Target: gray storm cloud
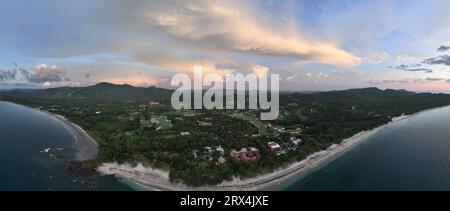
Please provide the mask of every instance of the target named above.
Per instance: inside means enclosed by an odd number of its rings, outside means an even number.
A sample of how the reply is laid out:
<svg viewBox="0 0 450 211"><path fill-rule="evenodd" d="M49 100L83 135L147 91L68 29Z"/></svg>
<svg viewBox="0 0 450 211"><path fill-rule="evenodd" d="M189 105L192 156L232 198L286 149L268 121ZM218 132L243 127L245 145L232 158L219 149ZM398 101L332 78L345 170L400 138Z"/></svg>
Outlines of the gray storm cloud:
<svg viewBox="0 0 450 211"><path fill-rule="evenodd" d="M423 63L425 63L431 65L443 65L450 66L450 56L446 55L442 55L435 57L424 60Z"/></svg>
<svg viewBox="0 0 450 211"><path fill-rule="evenodd" d="M422 68L421 69L420 64L414 65L405 65L403 64L398 66L397 65L396 69L407 71L414 72L422 72L422 71L426 73L432 73L433 71L433 70L426 68Z"/></svg>
<svg viewBox="0 0 450 211"><path fill-rule="evenodd" d="M450 50L450 46L445 46L444 45L440 46L437 50L437 51L442 52L444 52Z"/></svg>

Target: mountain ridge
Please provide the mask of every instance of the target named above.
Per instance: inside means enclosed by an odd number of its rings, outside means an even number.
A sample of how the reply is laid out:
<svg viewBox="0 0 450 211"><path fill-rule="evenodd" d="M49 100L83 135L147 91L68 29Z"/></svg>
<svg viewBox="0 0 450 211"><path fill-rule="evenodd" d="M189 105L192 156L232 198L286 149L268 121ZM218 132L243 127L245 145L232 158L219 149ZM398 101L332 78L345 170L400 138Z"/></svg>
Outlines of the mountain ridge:
<svg viewBox="0 0 450 211"><path fill-rule="evenodd" d="M17 89L0 92L0 96L4 99L12 99L26 101L49 101L62 100L72 102L81 102L85 103L94 102L115 102L119 103L126 102L144 102L157 101L161 103L170 103L171 97L173 90L151 86L152 87L137 87L127 84L118 85L106 82L102 82L90 86L82 87L62 87L43 89L25 89L27 90ZM354 101L363 99L369 101L379 101L388 98L421 96L426 95L436 95L429 93L417 93L412 91L388 89L384 90L374 87L367 87L365 88L358 88L345 90L341 90L317 92L280 92L280 100L293 98L297 98L313 100L315 99L319 100L332 101L337 100L341 102L344 99L350 103Z"/></svg>

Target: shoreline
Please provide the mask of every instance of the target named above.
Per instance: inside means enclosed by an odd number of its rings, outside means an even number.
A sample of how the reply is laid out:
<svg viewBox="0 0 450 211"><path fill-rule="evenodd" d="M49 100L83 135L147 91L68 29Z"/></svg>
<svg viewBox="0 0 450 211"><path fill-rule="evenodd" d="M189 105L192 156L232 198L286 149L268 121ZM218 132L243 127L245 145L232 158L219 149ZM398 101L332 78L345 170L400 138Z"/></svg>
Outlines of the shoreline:
<svg viewBox="0 0 450 211"><path fill-rule="evenodd" d="M236 178L231 181L225 181L218 185L214 186L209 186L191 187L183 184L170 182L169 177L169 172L144 166L143 164L139 163L134 167L129 164L105 163L98 167L97 171L103 175L113 175L139 184L154 190L181 191L238 191L236 190L247 191L270 190L282 183L288 181L294 177L302 174L338 157L355 146L359 144L380 130L387 127L392 124L407 119L412 116L431 109L429 109L410 115L404 115L397 117L393 117L391 121L374 129L360 132L349 138L345 139L339 144L335 144L331 146L326 150L314 153L301 161L290 164L286 167L282 167L270 173L251 178L243 179Z"/></svg>
<svg viewBox="0 0 450 211"><path fill-rule="evenodd" d="M207 186L193 187L178 183L172 183L169 178L169 172L163 170L145 166L140 163L133 167L129 164L103 163L97 168L97 172L102 175L113 175L118 178L134 183L152 190L183 191L235 191L239 190L244 191L273 190L281 184L288 182L293 178L314 169L319 166L333 160L364 141L376 132L393 124L427 111L443 108L448 106L427 109L410 115L404 115L392 118L390 122L370 130L360 132L349 138L345 139L339 144L331 145L328 149L311 154L305 159L277 169L272 172L251 178L242 179L236 178L230 181L225 181L218 185L214 186ZM98 144L88 135L86 131L76 124L71 122L63 116L55 114L35 108L17 104L24 107L38 111L49 116L53 119L60 122L64 128L70 132L74 138L77 149L76 160L81 161L95 158L98 152Z"/></svg>
<svg viewBox="0 0 450 211"><path fill-rule="evenodd" d="M77 148L77 152L75 156L77 161L83 161L93 159L97 156L98 152L98 143L92 138L89 135L85 130L76 124L70 121L62 115L55 114L37 109L42 112L46 113L56 120L61 122L64 128L71 133L75 140L75 145Z"/></svg>
<svg viewBox="0 0 450 211"><path fill-rule="evenodd" d="M55 114L42 110L24 105L19 104L12 102L7 101L3 101L27 108L38 112L46 115L52 119L58 122L71 134L74 139L75 143L74 144L76 148L75 161L83 161L93 159L95 158L98 152L98 143L91 137L88 134L85 130L76 124L70 121L62 115Z"/></svg>

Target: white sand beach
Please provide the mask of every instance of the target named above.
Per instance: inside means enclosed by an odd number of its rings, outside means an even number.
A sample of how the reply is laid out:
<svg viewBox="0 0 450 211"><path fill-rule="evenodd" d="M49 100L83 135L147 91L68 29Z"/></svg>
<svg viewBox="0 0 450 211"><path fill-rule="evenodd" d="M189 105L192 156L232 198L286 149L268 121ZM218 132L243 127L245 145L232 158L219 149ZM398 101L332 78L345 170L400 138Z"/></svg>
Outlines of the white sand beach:
<svg viewBox="0 0 450 211"><path fill-rule="evenodd" d="M90 137L86 131L79 126L71 122L63 116L55 114L35 108L26 107L37 111L47 115L55 121L59 122L74 138L74 144L77 149L76 158L77 161L83 161L93 159L95 158L98 152L98 145L93 138Z"/></svg>
<svg viewBox="0 0 450 211"><path fill-rule="evenodd" d="M68 120L63 116L54 114L47 112L46 112L56 120L62 122L62 125L71 133L75 140L75 145L77 148L76 160L81 161L92 159L94 159L95 158L98 152L98 145L94 140L94 139L90 137L86 131L79 126L73 123Z"/></svg>

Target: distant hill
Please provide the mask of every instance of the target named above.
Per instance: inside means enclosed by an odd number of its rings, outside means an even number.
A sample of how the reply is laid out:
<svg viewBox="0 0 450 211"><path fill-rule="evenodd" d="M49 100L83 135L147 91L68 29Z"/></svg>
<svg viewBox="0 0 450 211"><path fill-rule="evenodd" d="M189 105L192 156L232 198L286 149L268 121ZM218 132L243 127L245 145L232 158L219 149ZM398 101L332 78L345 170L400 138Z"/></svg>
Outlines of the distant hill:
<svg viewBox="0 0 450 211"><path fill-rule="evenodd" d="M141 88L143 87L134 87L130 85L117 85L103 82L92 86L84 87L65 87L45 89L35 90L14 90L7 92L1 94L4 99L13 99L16 101L28 101L32 102L41 101L65 101L73 103L80 102L86 103L93 102L147 102L151 101L166 102L170 102L170 97L173 91L155 87Z"/></svg>
<svg viewBox="0 0 450 211"><path fill-rule="evenodd" d="M405 101L414 101L419 98L429 98L433 100L437 100L439 98L450 98L450 95L444 94L421 93L417 93L409 91L403 90L394 90L392 89L382 90L375 87L368 87L370 88L365 88L344 90L336 91L320 92L308 94L300 93L291 93L284 95L282 95L281 100L286 100L288 101L294 99L301 99L305 101L311 101L322 102L346 104L357 103L374 103L381 104L389 102L408 103Z"/></svg>

